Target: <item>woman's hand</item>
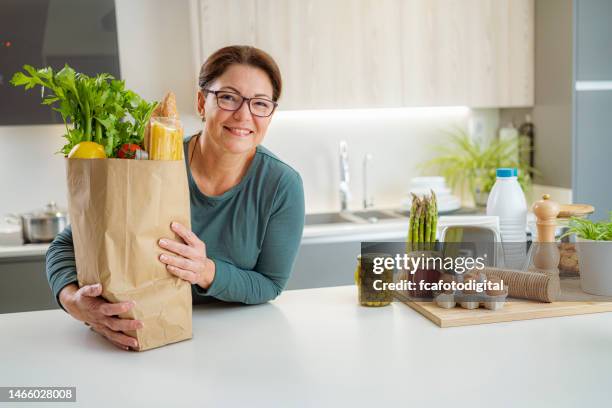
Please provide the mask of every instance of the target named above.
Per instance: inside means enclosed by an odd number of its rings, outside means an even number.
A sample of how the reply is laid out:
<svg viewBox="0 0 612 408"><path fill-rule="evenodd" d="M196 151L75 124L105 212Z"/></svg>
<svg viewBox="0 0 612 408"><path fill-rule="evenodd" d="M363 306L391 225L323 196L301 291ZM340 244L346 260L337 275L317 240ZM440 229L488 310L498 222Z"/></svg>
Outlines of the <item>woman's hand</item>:
<svg viewBox="0 0 612 408"><path fill-rule="evenodd" d="M138 344L137 340L121 332L124 331L136 330L143 327L143 323L137 320L118 318L117 315L128 311L134 307L134 302L126 302L110 303L101 298L102 288L102 284L86 285L80 288L75 284L70 284L63 288L59 295L59 299L62 305L68 313L76 319L85 322L93 330L105 337L113 344L121 349L128 350L130 347L137 348Z"/></svg>
<svg viewBox="0 0 612 408"><path fill-rule="evenodd" d="M192 284L196 284L206 290L211 284L215 275L215 265L213 261L207 257L205 243L198 238L194 233L179 223L173 222L171 225L172 230L178 234L185 243L181 243L171 239L160 239L159 246L177 255L165 254L160 255L160 261L166 265L166 269L172 274Z"/></svg>

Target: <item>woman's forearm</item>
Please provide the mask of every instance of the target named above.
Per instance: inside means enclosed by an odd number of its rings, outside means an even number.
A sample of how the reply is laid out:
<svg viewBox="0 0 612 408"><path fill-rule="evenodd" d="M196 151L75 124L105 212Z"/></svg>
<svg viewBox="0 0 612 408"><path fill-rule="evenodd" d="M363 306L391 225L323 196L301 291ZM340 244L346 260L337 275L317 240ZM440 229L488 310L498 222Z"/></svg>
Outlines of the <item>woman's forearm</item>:
<svg viewBox="0 0 612 408"><path fill-rule="evenodd" d="M62 308L70 313L72 306L72 302L74 298L74 294L78 291L79 287L76 283L70 283L62 288L59 293L57 298L59 303Z"/></svg>
<svg viewBox="0 0 612 408"><path fill-rule="evenodd" d="M215 273L214 278L209 286L206 289L199 285L195 285L195 293L200 296L204 296L213 297L220 300L228 302L238 302L246 304L257 304L264 303L277 297L282 291L289 277L291 269L287 268L274 275L274 279L257 270L248 270L242 269L230 263L216 259L213 261L215 265Z"/></svg>
<svg viewBox="0 0 612 408"><path fill-rule="evenodd" d="M77 275L71 227L69 226L57 236L51 244L46 254L46 273L49 284L56 300L61 307L63 306L59 298L60 293L66 286L77 282Z"/></svg>

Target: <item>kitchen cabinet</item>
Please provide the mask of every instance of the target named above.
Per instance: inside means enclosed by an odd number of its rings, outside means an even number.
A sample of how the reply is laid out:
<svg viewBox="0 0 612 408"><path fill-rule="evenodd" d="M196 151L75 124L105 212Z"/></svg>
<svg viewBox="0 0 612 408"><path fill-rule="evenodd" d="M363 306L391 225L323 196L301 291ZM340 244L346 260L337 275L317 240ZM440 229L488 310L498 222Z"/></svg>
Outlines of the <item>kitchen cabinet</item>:
<svg viewBox="0 0 612 408"><path fill-rule="evenodd" d="M404 72L403 79L404 105L417 105L422 99L433 105L465 105L475 107L508 107L531 106L534 100L534 4L532 0L427 0L423 1L400 1L400 15L402 30L402 47L400 52Z"/></svg>
<svg viewBox="0 0 612 408"><path fill-rule="evenodd" d="M46 277L45 268L45 255L31 256L0 257L0 314L40 310L54 309L59 308L53 296Z"/></svg>
<svg viewBox="0 0 612 408"><path fill-rule="evenodd" d="M361 243L358 241L352 241L346 240L345 242L325 243L307 243L300 246L291 276L286 286L287 290L329 287L354 284L354 273L357 263L357 257L361 251Z"/></svg>
<svg viewBox="0 0 612 408"><path fill-rule="evenodd" d="M197 58L202 61L218 48L232 44L250 44L266 50L277 60L283 74L285 90L280 107L286 109L359 108L387 107L463 105L475 107L512 107L533 105L534 23L534 0L336 0L332 2L320 0L195 0Z"/></svg>

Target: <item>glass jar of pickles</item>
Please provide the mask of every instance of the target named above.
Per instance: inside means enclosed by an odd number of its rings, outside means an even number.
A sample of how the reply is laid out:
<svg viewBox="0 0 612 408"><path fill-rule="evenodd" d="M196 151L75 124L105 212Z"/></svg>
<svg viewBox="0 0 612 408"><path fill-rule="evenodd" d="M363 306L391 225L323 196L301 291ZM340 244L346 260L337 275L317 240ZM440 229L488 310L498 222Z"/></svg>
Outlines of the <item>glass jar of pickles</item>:
<svg viewBox="0 0 612 408"><path fill-rule="evenodd" d="M374 268L374 258L388 258L390 255L382 253L366 253L358 256L355 274L355 280L357 287L359 304L363 306L377 307L389 305L393 298L393 292L387 288L387 284L392 283L394 270L393 268L385 268L384 264L380 266L383 270L379 273L375 273Z"/></svg>

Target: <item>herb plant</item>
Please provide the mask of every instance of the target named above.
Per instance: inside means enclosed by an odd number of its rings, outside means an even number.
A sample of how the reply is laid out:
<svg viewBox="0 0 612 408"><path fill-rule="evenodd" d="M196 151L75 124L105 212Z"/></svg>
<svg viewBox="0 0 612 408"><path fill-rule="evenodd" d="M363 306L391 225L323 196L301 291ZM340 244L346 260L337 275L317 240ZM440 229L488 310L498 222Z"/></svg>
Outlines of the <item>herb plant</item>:
<svg viewBox="0 0 612 408"><path fill-rule="evenodd" d="M440 173L454 190L461 193L467 188L471 193L475 192L477 187L486 193L490 192L496 180L496 169L502 167L519 168L518 181L525 192L531 187L530 172L537 173L535 169L517 160L521 152L529 150L528 140L521 136L518 140L501 140L496 138L488 142L480 142L473 139L462 128L448 133L448 142L433 148L440 154L420 166L426 169L431 168Z"/></svg>
<svg viewBox="0 0 612 408"><path fill-rule="evenodd" d="M10 83L15 86L23 86L27 90L39 86L43 88L43 105L49 105L62 116L66 129L65 137L67 142L59 152L67 155L76 144L87 140L103 145L107 157L115 157L118 149L123 143L133 143L142 145L146 125L157 103L146 101L130 90L126 90L124 81L117 80L108 74L102 74L92 77L76 72L67 65L56 73L49 67L38 70L26 64L23 68L25 72L16 72Z"/></svg>
<svg viewBox="0 0 612 408"><path fill-rule="evenodd" d="M612 241L612 211L610 211L610 217L608 222L604 221L595 222L587 219L572 217L569 224L569 230L562 236L564 237L575 233L579 237L585 239L599 241Z"/></svg>

